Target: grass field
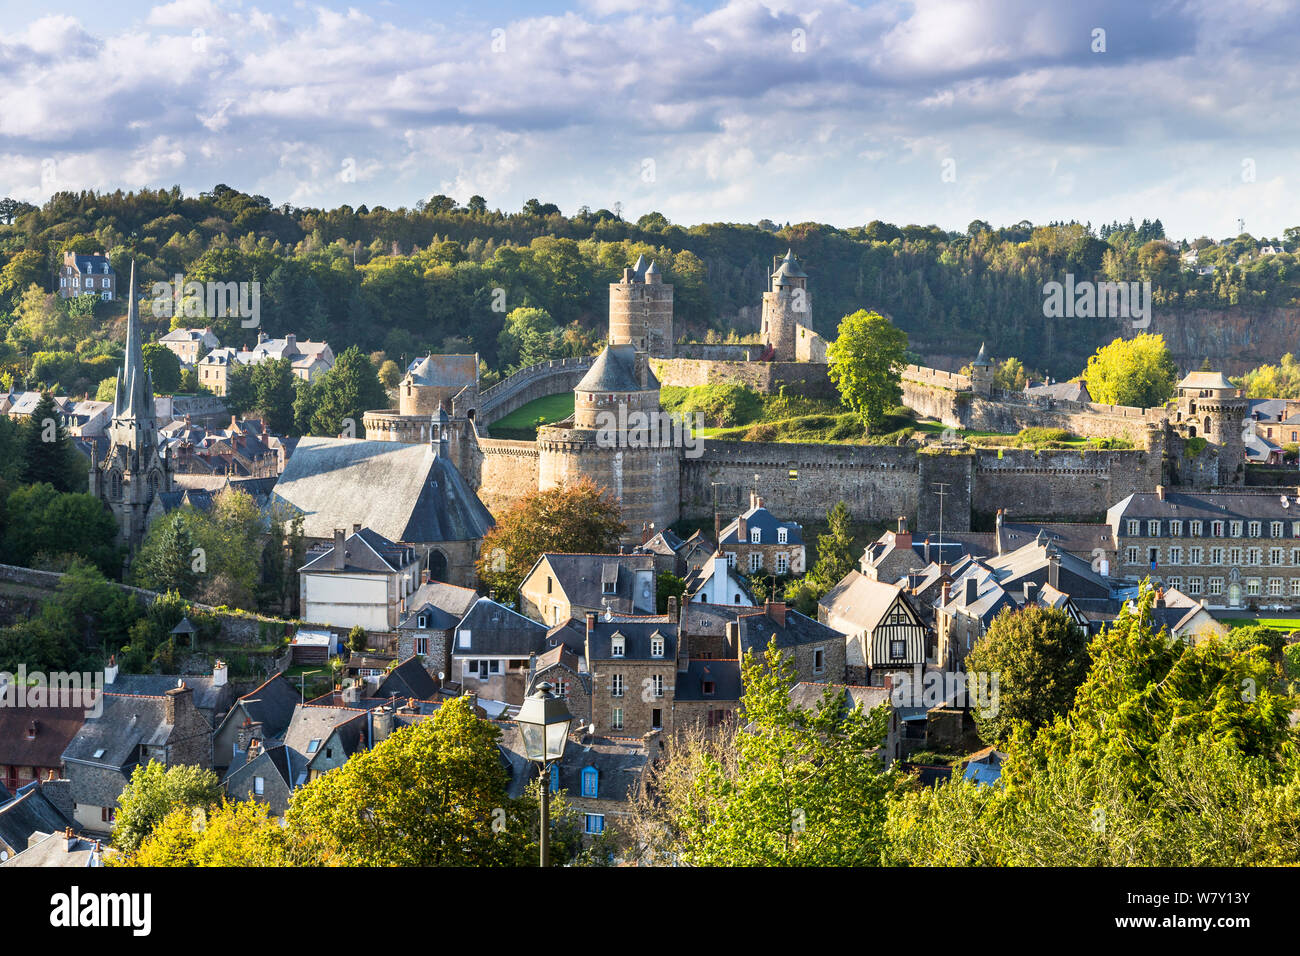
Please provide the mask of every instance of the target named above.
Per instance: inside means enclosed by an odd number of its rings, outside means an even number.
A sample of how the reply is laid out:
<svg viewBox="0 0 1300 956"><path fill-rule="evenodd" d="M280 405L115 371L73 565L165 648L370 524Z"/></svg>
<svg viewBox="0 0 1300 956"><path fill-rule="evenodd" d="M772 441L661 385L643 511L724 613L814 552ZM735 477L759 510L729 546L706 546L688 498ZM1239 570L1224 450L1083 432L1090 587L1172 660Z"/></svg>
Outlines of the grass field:
<svg viewBox="0 0 1300 956"><path fill-rule="evenodd" d="M544 397L528 403L490 426L489 433L494 438L535 441L538 418L542 419L544 424L549 424L563 420L574 413L574 395L572 391L562 394Z"/></svg>
<svg viewBox="0 0 1300 956"><path fill-rule="evenodd" d="M1277 618L1263 617L1221 617L1221 621L1234 629L1259 624L1286 633L1293 631L1300 630L1300 617L1281 617Z"/></svg>

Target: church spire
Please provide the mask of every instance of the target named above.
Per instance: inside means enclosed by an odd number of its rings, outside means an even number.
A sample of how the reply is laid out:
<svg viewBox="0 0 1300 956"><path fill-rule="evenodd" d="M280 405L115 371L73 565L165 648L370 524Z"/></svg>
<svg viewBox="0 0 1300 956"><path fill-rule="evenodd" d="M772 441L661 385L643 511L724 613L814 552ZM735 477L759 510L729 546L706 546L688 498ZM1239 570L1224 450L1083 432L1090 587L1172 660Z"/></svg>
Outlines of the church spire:
<svg viewBox="0 0 1300 956"><path fill-rule="evenodd" d="M155 414L151 376L144 365L134 279L134 261L132 261L128 294L128 321L124 368L119 376L115 397L114 419L122 418L153 421Z"/></svg>

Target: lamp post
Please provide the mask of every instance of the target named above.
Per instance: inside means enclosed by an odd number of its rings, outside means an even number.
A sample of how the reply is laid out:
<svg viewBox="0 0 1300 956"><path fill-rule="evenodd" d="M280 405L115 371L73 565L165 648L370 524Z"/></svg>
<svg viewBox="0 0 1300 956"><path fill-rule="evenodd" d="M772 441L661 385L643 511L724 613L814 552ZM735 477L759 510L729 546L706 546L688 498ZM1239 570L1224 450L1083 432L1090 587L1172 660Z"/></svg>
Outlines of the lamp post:
<svg viewBox="0 0 1300 956"><path fill-rule="evenodd" d="M549 866L549 816L550 810L548 769L550 764L561 759L566 745L569 728L573 718L565 702L551 693L552 685L543 681L524 702L516 719L520 732L526 757L531 762L539 764L539 782L541 791L540 862L541 867Z"/></svg>

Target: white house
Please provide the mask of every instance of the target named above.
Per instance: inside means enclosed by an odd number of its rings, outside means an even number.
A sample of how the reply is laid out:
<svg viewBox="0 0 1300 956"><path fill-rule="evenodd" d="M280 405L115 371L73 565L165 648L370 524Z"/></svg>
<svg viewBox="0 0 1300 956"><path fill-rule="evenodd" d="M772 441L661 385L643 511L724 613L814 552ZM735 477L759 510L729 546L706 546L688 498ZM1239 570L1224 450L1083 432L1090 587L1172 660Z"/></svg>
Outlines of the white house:
<svg viewBox="0 0 1300 956"><path fill-rule="evenodd" d="M309 560L299 571L301 617L306 622L349 628L359 625L368 631L390 631L395 629L404 613L406 598L420 586L420 559L415 549L395 543L368 528L354 527L353 533L345 538L345 531L335 530L333 545L309 554Z"/></svg>

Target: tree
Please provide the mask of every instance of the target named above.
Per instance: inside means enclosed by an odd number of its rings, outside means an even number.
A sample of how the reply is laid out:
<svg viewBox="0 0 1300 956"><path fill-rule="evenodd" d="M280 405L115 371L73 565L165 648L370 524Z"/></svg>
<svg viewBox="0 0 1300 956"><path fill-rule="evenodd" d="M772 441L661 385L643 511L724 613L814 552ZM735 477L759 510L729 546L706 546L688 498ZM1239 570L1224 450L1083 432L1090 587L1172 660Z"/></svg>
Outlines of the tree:
<svg viewBox="0 0 1300 956"><path fill-rule="evenodd" d="M635 802L630 834L638 845L691 866L878 866L884 849L887 798L903 781L897 773L884 770L878 749L886 737L887 717L883 708L865 714L860 705L848 710L843 695L830 688L812 710L793 707L788 694L797 679L794 665L772 642L761 658L749 651L742 662L743 719L716 728L713 738L695 732L667 744L664 760L652 767L645 791Z"/></svg>
<svg viewBox="0 0 1300 956"><path fill-rule="evenodd" d="M347 641L349 649L354 652L361 653L366 649L366 633L364 628L360 625L355 625L349 630Z"/></svg>
<svg viewBox="0 0 1300 956"><path fill-rule="evenodd" d="M295 384L298 380L293 372L291 363L287 358L263 362L253 367L251 377L252 407L259 412L268 431L274 434L292 434L294 430L294 403L297 393Z"/></svg>
<svg viewBox="0 0 1300 956"><path fill-rule="evenodd" d="M505 326L498 338L498 352L501 364L511 369L526 367L559 356L561 349L561 335L556 326L555 321L545 309L525 307L515 309L507 315Z"/></svg>
<svg viewBox="0 0 1300 956"><path fill-rule="evenodd" d="M150 373L155 392L162 394L173 394L179 389L181 380L181 366L179 358L167 347L158 343L149 343L142 346L141 352L146 367Z"/></svg>
<svg viewBox="0 0 1300 956"><path fill-rule="evenodd" d="M188 526L197 513L193 509L179 508L165 515L151 525L131 568L133 580L138 587L161 592L174 589L186 597L193 598L196 594L198 578L195 568L195 540Z"/></svg>
<svg viewBox="0 0 1300 956"><path fill-rule="evenodd" d="M378 376L385 388L391 389L396 387L400 383L402 376L401 371L397 363L390 359L383 362L379 369Z"/></svg>
<svg viewBox="0 0 1300 956"><path fill-rule="evenodd" d="M6 563L28 566L38 565L54 570L64 570L76 556L94 564L106 574L116 576L120 570L120 553L117 546L118 528L112 515L98 498L84 493L60 493L48 482L17 487L9 496L4 507L3 553Z"/></svg>
<svg viewBox="0 0 1300 956"><path fill-rule="evenodd" d="M666 613L669 597L676 597L680 602L683 598L685 583L683 579L670 572L665 571L658 573L656 587L656 605L657 613Z"/></svg>
<svg viewBox="0 0 1300 956"><path fill-rule="evenodd" d="M619 539L627 530L616 502L584 475L578 482L528 494L507 511L483 538L477 563L479 577L501 600L513 600L524 577L543 553L608 553L615 550Z"/></svg>
<svg viewBox="0 0 1300 956"><path fill-rule="evenodd" d="M113 846L128 854L136 850L155 828L171 812L178 809L189 811L210 806L218 802L222 795L221 783L213 771L190 765L177 765L166 769L159 761L150 762L136 766L128 783L119 796L116 820L113 831Z"/></svg>
<svg viewBox="0 0 1300 956"><path fill-rule="evenodd" d="M285 831L270 814L269 805L251 800L231 802L224 799L218 807L178 807L166 815L140 843L135 851L127 855L115 865L138 867L278 867L302 865L310 861L299 858Z"/></svg>
<svg viewBox="0 0 1300 956"><path fill-rule="evenodd" d="M1022 722L1035 731L1068 712L1073 704L1076 691L1088 672L1087 636L1062 609L1031 605L1021 610L1003 609L967 657L966 668L971 675L998 675L998 705L991 714L979 709L973 711L980 736L991 745L1006 745L1015 726Z"/></svg>
<svg viewBox="0 0 1300 956"><path fill-rule="evenodd" d="M516 805L507 794L508 777L497 744L500 732L495 725L476 716L466 696L447 700L430 719L394 733L371 750L355 754L344 766L317 779L296 794L286 817L291 838L302 843L312 858L327 865L403 866L508 865L523 861L527 848L518 814L509 820Z"/></svg>
<svg viewBox="0 0 1300 956"><path fill-rule="evenodd" d="M1083 374L1090 395L1095 402L1144 408L1160 406L1172 396L1177 377L1177 367L1170 356L1162 334L1142 333L1130 339L1117 338L1090 357Z"/></svg>
<svg viewBox="0 0 1300 956"><path fill-rule="evenodd" d="M856 559L853 550L853 538L851 516L845 503L841 500L827 513L828 531L818 536L817 549L817 560L808 576L810 584L822 594L834 587L843 577L856 567Z"/></svg>
<svg viewBox="0 0 1300 956"><path fill-rule="evenodd" d="M60 491L71 491L77 487L71 471L79 458L63 425L60 411L51 393L44 392L26 423L24 458L25 466L23 480L29 483L47 483ZM84 481L79 487L85 487Z"/></svg>
<svg viewBox="0 0 1300 956"><path fill-rule="evenodd" d="M898 404L901 399L901 370L906 363L907 335L877 313L859 310L842 319L836 340L828 346L829 376L839 389L844 404L858 413L868 430L881 424L888 409Z"/></svg>
<svg viewBox="0 0 1300 956"><path fill-rule="evenodd" d="M315 407L311 418L312 434L333 436L350 430L355 437L363 435L362 422L365 411L387 407L388 398L373 365L357 346L352 346L339 355L333 368L314 383L312 390Z"/></svg>
<svg viewBox="0 0 1300 956"><path fill-rule="evenodd" d="M1279 365L1262 365L1232 380L1234 384L1244 389L1244 395L1249 398L1300 398L1300 363L1291 352L1282 356Z"/></svg>

